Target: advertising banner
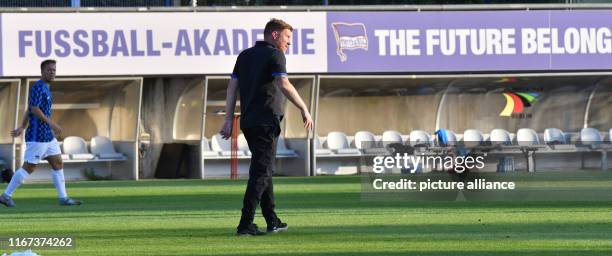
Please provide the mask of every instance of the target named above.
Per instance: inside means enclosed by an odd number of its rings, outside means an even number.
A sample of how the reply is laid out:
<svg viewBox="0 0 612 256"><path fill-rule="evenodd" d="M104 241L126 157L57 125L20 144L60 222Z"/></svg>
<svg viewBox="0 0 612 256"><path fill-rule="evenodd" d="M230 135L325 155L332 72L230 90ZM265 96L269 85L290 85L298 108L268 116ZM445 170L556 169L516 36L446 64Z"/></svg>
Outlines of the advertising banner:
<svg viewBox="0 0 612 256"><path fill-rule="evenodd" d="M375 73L532 71L612 70L612 14L612 10L539 10L533 11L346 12L245 12L203 13L194 12L178 13L5 13L0 15L1 31L1 50L0 76L39 76L38 64L49 57L58 60L58 76L119 75L229 74L238 54L263 38L263 26L272 17L283 19L294 26L292 45L287 53L287 65L289 73Z"/></svg>
<svg viewBox="0 0 612 256"><path fill-rule="evenodd" d="M280 18L291 24L294 28L292 44L287 53L288 72L326 72L326 53L325 12L299 13L264 13L200 13L186 12L184 13L6 13L1 15L2 29L2 76L33 76L40 75L39 63L45 59L52 58L58 61L58 75L65 76L88 75L150 75L177 74L228 74L232 71L236 58L241 51L253 45L255 41L263 39L263 28L270 18Z"/></svg>
<svg viewBox="0 0 612 256"><path fill-rule="evenodd" d="M327 17L328 27L328 72L445 72L468 71L538 71L561 70L612 70L612 10L589 10L571 11L559 10L557 11L458 11L436 12L329 12Z"/></svg>

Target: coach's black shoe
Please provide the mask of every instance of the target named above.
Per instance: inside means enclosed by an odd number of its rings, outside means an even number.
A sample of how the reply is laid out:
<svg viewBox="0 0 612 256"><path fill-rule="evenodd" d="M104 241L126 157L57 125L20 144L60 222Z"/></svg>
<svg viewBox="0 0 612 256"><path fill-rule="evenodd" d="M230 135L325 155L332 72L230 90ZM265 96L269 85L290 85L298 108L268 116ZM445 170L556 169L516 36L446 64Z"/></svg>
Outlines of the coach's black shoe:
<svg viewBox="0 0 612 256"><path fill-rule="evenodd" d="M288 225L285 223L284 223L279 219L278 218L272 226L268 225L267 229L267 233L269 234L282 232L286 232L288 229Z"/></svg>
<svg viewBox="0 0 612 256"><path fill-rule="evenodd" d="M237 235L240 236L255 236L266 235L266 233L259 230L256 224L251 224L245 228L239 227L237 231Z"/></svg>

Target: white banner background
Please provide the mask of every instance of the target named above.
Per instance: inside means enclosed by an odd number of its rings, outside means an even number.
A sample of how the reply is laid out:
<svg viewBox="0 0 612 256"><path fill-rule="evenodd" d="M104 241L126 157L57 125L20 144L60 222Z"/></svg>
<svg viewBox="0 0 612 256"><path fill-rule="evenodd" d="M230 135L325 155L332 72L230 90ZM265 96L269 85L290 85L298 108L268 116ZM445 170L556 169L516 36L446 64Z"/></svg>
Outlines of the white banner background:
<svg viewBox="0 0 612 256"><path fill-rule="evenodd" d="M57 72L58 76L104 75L151 75L174 74L231 74L235 62L233 29L245 30L248 34L248 47L253 45L251 32L255 29L263 30L266 23L273 17L283 19L297 29L293 34L299 44L291 46L287 55L287 67L289 73L327 72L326 17L324 12L294 13L247 13L238 13L8 13L2 14L2 26L3 76L40 76L39 64L43 59L52 58L58 61ZM93 30L104 30L108 36L106 43L109 49L105 56L93 56ZM202 50L200 56L195 56L194 33L196 29L201 30L210 29L205 41L212 55L205 55ZM120 30L125 37L126 47L130 56L123 56L119 51L116 57L111 55L116 30ZM179 30L185 30L193 55L187 56L187 51L183 51L178 55L174 55L179 43ZM218 30L225 30L231 54L221 51L215 53ZM36 52L47 52L47 42L51 42L51 53L47 58ZM82 57L75 56L75 52L84 53L83 45L88 45L88 53ZM136 48L132 46L132 30L136 30ZM81 30L80 40L75 40L75 32ZM136 52L131 49L142 51L143 56L132 56ZM69 45L69 55L64 57L58 56L65 52ZM64 40L67 44L57 43L56 37ZM163 48L163 43L171 43L173 47ZM150 56L152 51L159 51L159 56ZM47 40L46 31L51 31L51 37ZM68 32L58 36L59 30L64 30ZM291 47L298 46L297 55ZM38 40L36 30L41 36ZM147 43L147 37L152 41Z"/></svg>

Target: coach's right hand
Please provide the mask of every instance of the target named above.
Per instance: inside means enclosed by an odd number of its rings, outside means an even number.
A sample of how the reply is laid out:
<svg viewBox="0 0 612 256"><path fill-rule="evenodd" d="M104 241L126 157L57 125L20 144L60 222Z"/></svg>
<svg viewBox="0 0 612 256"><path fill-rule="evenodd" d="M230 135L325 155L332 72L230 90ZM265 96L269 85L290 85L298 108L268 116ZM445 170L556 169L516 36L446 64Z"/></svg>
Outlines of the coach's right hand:
<svg viewBox="0 0 612 256"><path fill-rule="evenodd" d="M304 108L304 109L301 110L302 120L303 118L304 127L309 130L312 130L313 126L313 121L311 116L308 110Z"/></svg>

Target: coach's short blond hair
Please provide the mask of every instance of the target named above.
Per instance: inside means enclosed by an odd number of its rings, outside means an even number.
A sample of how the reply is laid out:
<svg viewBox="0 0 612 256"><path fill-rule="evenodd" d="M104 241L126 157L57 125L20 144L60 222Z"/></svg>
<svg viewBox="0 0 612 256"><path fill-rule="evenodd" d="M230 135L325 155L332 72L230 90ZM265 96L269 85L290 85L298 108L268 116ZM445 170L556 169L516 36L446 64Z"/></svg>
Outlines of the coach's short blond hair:
<svg viewBox="0 0 612 256"><path fill-rule="evenodd" d="M291 25L280 19L272 18L266 25L264 31L264 36L268 36L272 34L273 31L281 31L285 29L287 29L291 31L293 31L293 27Z"/></svg>

